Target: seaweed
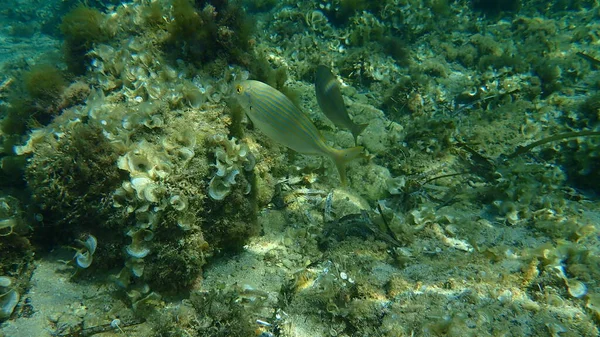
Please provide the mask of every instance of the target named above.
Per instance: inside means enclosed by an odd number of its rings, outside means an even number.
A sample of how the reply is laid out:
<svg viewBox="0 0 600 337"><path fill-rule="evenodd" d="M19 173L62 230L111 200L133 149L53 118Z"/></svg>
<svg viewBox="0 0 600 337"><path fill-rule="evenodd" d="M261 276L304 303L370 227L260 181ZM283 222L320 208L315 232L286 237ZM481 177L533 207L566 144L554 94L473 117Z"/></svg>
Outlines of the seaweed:
<svg viewBox="0 0 600 337"><path fill-rule="evenodd" d="M246 1L246 3L245 4L249 11L254 12L267 12L272 9L277 5L278 1L276 0L253 0L251 1Z"/></svg>
<svg viewBox="0 0 600 337"><path fill-rule="evenodd" d="M561 89L562 85L560 80L562 71L557 61L553 60L542 59L539 63L533 65L533 70L536 75L540 78L542 86L542 93L543 97L546 97L552 93Z"/></svg>
<svg viewBox="0 0 600 337"><path fill-rule="evenodd" d="M254 322L252 319L253 313L251 308L247 308L241 298L243 298L243 289L235 289L231 290L212 290L208 292L196 292L191 294L190 301L197 314L197 318L203 322L203 326L196 331L197 336L209 336L213 337L224 336L249 336L254 335L255 329ZM172 323L160 329L174 329L177 325ZM175 336L167 331L160 336Z"/></svg>
<svg viewBox="0 0 600 337"><path fill-rule="evenodd" d="M10 96L9 101L10 105L4 111L5 118L2 119L0 125L0 130L6 135L21 135L25 134L32 124L35 123L33 117L38 110L34 106L30 98L22 93L14 93Z"/></svg>
<svg viewBox="0 0 600 337"><path fill-rule="evenodd" d="M408 66L410 63L410 50L407 42L401 38L394 36L383 38L381 44L383 45L385 52L395 60L398 65L403 66Z"/></svg>
<svg viewBox="0 0 600 337"><path fill-rule="evenodd" d="M65 39L65 57L69 66L69 70L76 74L83 74L85 71L86 54L92 47L96 43L108 41L110 37L110 33L104 24L104 14L96 9L80 4L65 15L59 27Z"/></svg>
<svg viewBox="0 0 600 337"><path fill-rule="evenodd" d="M473 10L482 12L489 17L493 19L497 19L504 13L508 13L512 14L518 12L521 8L521 0L472 0L471 4L473 9Z"/></svg>
<svg viewBox="0 0 600 337"><path fill-rule="evenodd" d="M594 7L596 3L594 0L557 0L552 2L548 5L552 6L552 9L556 11L571 10L580 10L589 9Z"/></svg>
<svg viewBox="0 0 600 337"><path fill-rule="evenodd" d="M33 67L22 75L22 85L10 92L8 99L9 104L4 113L5 117L1 122L0 128L5 135L23 135L33 126L46 125L55 117L62 108L63 102L62 96L68 83L60 70L53 65L45 64L40 64Z"/></svg>
<svg viewBox="0 0 600 337"><path fill-rule="evenodd" d="M57 104L63 92L67 85L67 82L61 71L52 65L46 64L41 64L33 67L27 72L24 75L24 82L25 88L28 94L41 105L50 105Z"/></svg>
<svg viewBox="0 0 600 337"><path fill-rule="evenodd" d="M144 6L143 16L146 23L150 26L157 26L161 25L164 21L163 16L163 10L161 4L158 2L154 2L145 7Z"/></svg>
<svg viewBox="0 0 600 337"><path fill-rule="evenodd" d="M249 19L240 3L234 1L212 2L201 1L202 9L198 10L190 0L173 0L173 20L167 27L169 35L164 49L171 52L173 56L199 65L216 60L223 57L228 63L236 63L247 65L252 61L249 53L253 45L251 37L255 30L254 22Z"/></svg>
<svg viewBox="0 0 600 337"><path fill-rule="evenodd" d="M123 182L122 173L114 165L119 155L103 135L101 129L85 124L75 124L58 140L49 137L36 148L36 155L32 157L26 169L25 175L32 194L36 211L42 217L45 224L36 231L34 239L41 245L54 244L73 237L72 233L81 230L81 224L85 223L88 228L93 228L105 220L112 207L108 206L112 191Z"/></svg>
<svg viewBox="0 0 600 337"><path fill-rule="evenodd" d="M436 16L436 17L440 17L449 16L451 13L451 7L449 2L451 1L447 0L431 0L430 6L432 11Z"/></svg>
<svg viewBox="0 0 600 337"><path fill-rule="evenodd" d="M597 123L600 112L600 93L595 93L588 97L581 105L579 109L583 115L583 118L580 118L581 121L586 123L588 126L592 126Z"/></svg>
<svg viewBox="0 0 600 337"><path fill-rule="evenodd" d="M365 11L376 13L387 4L383 1L355 0L342 0L337 3L332 3L328 6L325 6L324 12L330 22L337 26L343 26L349 24L352 17Z"/></svg>

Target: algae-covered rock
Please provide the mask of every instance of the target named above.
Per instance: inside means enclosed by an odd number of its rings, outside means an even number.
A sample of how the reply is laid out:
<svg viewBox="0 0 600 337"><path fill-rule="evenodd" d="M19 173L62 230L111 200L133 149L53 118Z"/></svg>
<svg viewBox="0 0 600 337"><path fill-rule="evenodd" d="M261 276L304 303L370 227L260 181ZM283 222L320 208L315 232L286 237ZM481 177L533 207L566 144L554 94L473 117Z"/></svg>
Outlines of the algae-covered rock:
<svg viewBox="0 0 600 337"><path fill-rule="evenodd" d="M102 130L94 126L75 120L68 124L57 126L60 131L45 133L43 140L38 141L33 150L33 155L26 169L26 178L37 206L36 211L41 217L46 225L36 233L42 244L50 244L55 241L62 242L70 242L74 234L84 229L98 228L106 219L111 218L112 208L109 203L111 193L121 183L122 175L115 166L119 153L106 139L102 134ZM82 223L88 226L82 227Z"/></svg>
<svg viewBox="0 0 600 337"><path fill-rule="evenodd" d="M85 71L86 53L92 48L93 44L106 41L112 36L108 26L106 26L106 16L98 10L87 6L82 3L74 8L63 17L60 25L60 29L65 38L65 54L70 70L77 74L81 74Z"/></svg>
<svg viewBox="0 0 600 337"><path fill-rule="evenodd" d="M191 62L210 62L222 57L229 61L241 63L248 65L251 59L249 52L252 48L251 39L254 29L254 22L247 16L243 7L237 1L195 2L188 0L174 0L173 5L173 19L167 27L169 34L166 46L177 57L182 57Z"/></svg>
<svg viewBox="0 0 600 337"><path fill-rule="evenodd" d="M244 10L248 1L136 0L126 3L102 1L102 11L81 4L65 15L61 27L65 39L68 68L80 76L74 84L59 61L55 67L34 66L25 71L13 96L0 84L2 126L0 159L3 194L0 199L0 219L0 275L10 275L15 293L25 296L27 263L47 250L69 250L61 279L48 269L46 278L101 290L101 296L79 296L76 307L62 306L50 315L36 311L53 334L116 330L126 335L195 336L375 336L512 334L526 337L538 333L598 336L598 204L594 195L597 169L597 58L593 32L599 30L594 10L571 10L591 7L592 1L525 2L417 0L375 2L330 0L291 3L255 2ZM321 132L327 145L339 149L354 146L353 136L325 121L314 97L314 68L318 63L333 68L353 121L370 124L355 144L364 148L365 158L348 165L348 186L340 186L330 161L289 151L264 137L232 101L236 82L254 78L286 92ZM39 288L26 295L33 302L14 307L15 297L0 276L0 304L7 303L0 316L14 318L38 307ZM41 64L34 56L26 64ZM575 136L551 138L564 132ZM36 255L27 239L32 236Z"/></svg>

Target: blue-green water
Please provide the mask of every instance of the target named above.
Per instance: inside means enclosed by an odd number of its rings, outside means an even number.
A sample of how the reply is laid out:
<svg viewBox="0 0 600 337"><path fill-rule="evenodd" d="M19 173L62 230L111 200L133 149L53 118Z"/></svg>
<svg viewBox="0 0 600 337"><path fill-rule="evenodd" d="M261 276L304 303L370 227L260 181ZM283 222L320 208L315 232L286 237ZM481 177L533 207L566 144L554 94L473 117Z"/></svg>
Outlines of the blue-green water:
<svg viewBox="0 0 600 337"><path fill-rule="evenodd" d="M446 1L442 0L206 1L179 0L97 1L14 1L0 3L0 336L597 336L600 311L599 203L600 11L596 1ZM247 79L268 84L260 90L249 89Z"/></svg>

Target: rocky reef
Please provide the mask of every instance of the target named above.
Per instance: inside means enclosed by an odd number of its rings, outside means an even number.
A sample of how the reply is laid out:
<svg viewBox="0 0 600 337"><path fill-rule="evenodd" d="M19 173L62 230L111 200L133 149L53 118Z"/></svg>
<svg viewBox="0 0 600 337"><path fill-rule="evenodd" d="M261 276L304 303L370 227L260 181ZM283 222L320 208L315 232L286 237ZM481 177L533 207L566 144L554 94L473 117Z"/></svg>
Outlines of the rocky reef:
<svg viewBox="0 0 600 337"><path fill-rule="evenodd" d="M478 1L408 0L382 2L329 0L299 2L249 1L135 0L127 3L94 0L84 4L46 4L34 27L59 37L64 46L49 48L45 54L3 62L5 78L0 79L0 251L0 292L0 319L8 336L25 329L34 335L44 328L61 337L113 331L133 336L561 336L598 336L600 323L598 166L599 102L598 5L591 1L560 2ZM355 146L351 132L337 128L319 110L314 91L314 71L320 63L333 69L353 122L370 124L358 138L366 158L348 164L349 187L341 187L333 164L325 158L298 154L267 138L245 117L233 94L236 82L258 78L283 92L311 118L329 145L339 149ZM50 306L40 286L55 287L56 298L79 299L79 305ZM34 11L3 9L12 20L33 16ZM25 327L25 319L44 317ZM96 296L82 296L93 287Z"/></svg>

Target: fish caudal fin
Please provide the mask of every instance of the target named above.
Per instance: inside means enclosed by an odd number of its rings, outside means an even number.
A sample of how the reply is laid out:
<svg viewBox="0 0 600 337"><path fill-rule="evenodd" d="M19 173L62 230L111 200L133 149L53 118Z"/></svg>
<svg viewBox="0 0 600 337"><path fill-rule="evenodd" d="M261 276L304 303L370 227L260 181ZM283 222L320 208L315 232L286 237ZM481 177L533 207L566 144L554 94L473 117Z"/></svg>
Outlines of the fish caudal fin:
<svg viewBox="0 0 600 337"><path fill-rule="evenodd" d="M362 133L369 124L367 123L365 124L354 124L354 126L351 131L355 141L355 145L357 144L357 140L358 136Z"/></svg>
<svg viewBox="0 0 600 337"><path fill-rule="evenodd" d="M363 147L361 146L351 148L338 150L339 149L335 149L331 153L331 157L335 164L339 173L342 186L347 186L346 168L345 167L347 163L363 155Z"/></svg>

